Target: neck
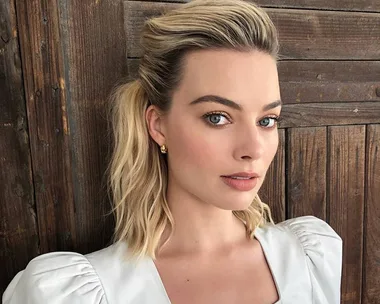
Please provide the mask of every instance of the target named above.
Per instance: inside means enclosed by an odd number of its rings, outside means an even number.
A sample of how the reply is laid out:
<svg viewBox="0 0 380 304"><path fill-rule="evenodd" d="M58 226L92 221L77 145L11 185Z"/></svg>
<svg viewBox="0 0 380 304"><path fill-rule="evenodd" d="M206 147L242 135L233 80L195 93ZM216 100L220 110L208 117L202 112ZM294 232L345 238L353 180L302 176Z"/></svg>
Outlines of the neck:
<svg viewBox="0 0 380 304"><path fill-rule="evenodd" d="M167 194L168 204L174 219L174 227L172 235L166 244L161 248L160 252L184 254L207 254L234 247L237 244L242 243L247 240L244 223L234 216L231 210L223 210L200 200L200 199L187 192L183 191L177 187L175 189L169 186ZM169 226L165 231L162 239L165 241L170 234Z"/></svg>

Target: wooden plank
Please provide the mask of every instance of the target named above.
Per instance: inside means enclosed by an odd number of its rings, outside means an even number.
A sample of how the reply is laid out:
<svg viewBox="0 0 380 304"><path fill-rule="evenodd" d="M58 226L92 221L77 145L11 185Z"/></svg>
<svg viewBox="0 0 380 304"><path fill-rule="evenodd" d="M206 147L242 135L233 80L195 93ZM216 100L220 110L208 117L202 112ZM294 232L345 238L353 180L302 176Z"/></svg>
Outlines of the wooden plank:
<svg viewBox="0 0 380 304"><path fill-rule="evenodd" d="M380 210L379 206L380 186L380 125L370 125L367 127L366 150L366 160L367 164L366 169L366 197L365 206L366 210L364 223L365 229L364 258L364 266L363 299L362 303L365 304L380 303L380 250L379 246L380 242Z"/></svg>
<svg viewBox="0 0 380 304"><path fill-rule="evenodd" d="M287 0L286 2L282 0L257 0L255 2L262 6L270 7L291 8L308 8L315 9L353 11L380 12L380 3L376 0Z"/></svg>
<svg viewBox="0 0 380 304"><path fill-rule="evenodd" d="M287 175L288 179L287 186L287 214L289 218L307 215L313 215L319 218L326 220L326 168L327 150L326 127L319 127L317 128L292 128L288 129L287 145Z"/></svg>
<svg viewBox="0 0 380 304"><path fill-rule="evenodd" d="M331 225L343 239L343 266L342 289L342 303L349 304L356 304L361 303L362 269L363 233L364 191L365 169L365 126L338 126L328 127L328 132L329 156L327 169L328 175L327 179L328 189L327 201L328 209L328 218Z"/></svg>
<svg viewBox="0 0 380 304"><path fill-rule="evenodd" d="M336 125L366 124L375 123L380 123L380 102L355 102L351 103L316 103L292 104L284 105L282 111L283 121L280 122L280 128L297 127L310 127Z"/></svg>
<svg viewBox="0 0 380 304"><path fill-rule="evenodd" d="M325 102L337 102L380 101L380 91L376 93L380 88L380 83L379 79L380 71L380 61L283 61L279 61L278 66L282 99L286 103Z"/></svg>
<svg viewBox="0 0 380 304"><path fill-rule="evenodd" d="M380 3L376 0L289 0L285 1L281 0L260 0L250 1L248 2L253 2L263 7L295 8L300 8L323 9L351 11L361 11L376 12L380 12ZM152 2L172 2L185 3L190 1L188 0L159 0L155 1L149 0ZM141 0L144 1L150 1L148 0Z"/></svg>
<svg viewBox="0 0 380 304"><path fill-rule="evenodd" d="M257 0L253 1L247 0L247 1L255 3L263 7L293 8L300 8L305 9L305 8L329 10L356 11L376 12L380 12L380 3L376 0L287 0L286 2L283 0ZM190 1L188 0L158 0L157 2L164 2L185 3ZM154 0L140 0L146 2L155 2ZM129 0L132 1L137 1L135 0Z"/></svg>
<svg viewBox="0 0 380 304"><path fill-rule="evenodd" d="M262 201L268 204L271 210L272 215L274 222L280 222L285 220L285 153L285 130L281 129L279 132L279 146L275 157L272 163L267 172L265 180L259 192L259 195Z"/></svg>
<svg viewBox="0 0 380 304"><path fill-rule="evenodd" d="M34 0L28 1L16 0L17 15L22 58L26 100L27 106L34 180L41 253L56 250L70 250L74 248L75 244L74 205L72 192L71 169L69 150L69 134L65 86L62 48L60 42L57 0L51 1L46 0L40 1Z"/></svg>
<svg viewBox="0 0 380 304"><path fill-rule="evenodd" d="M284 103L334 102L373 101L380 101L380 84L379 80L380 70L380 61L283 61L277 63L280 82L281 96ZM129 80L135 79L138 75L138 71L139 59L128 58L128 70Z"/></svg>
<svg viewBox="0 0 380 304"><path fill-rule="evenodd" d="M0 8L0 141L0 264L2 270L0 276L0 294L2 294L12 278L19 271L24 268L30 259L39 253L38 246L38 234L35 210L35 204L30 155L27 119L22 78L22 74L15 6L14 1L0 1Z"/></svg>
<svg viewBox="0 0 380 304"><path fill-rule="evenodd" d="M337 59L380 60L380 55L380 19L378 14L368 13L322 11L312 10L284 9L268 8L266 10L278 29L281 48L282 59ZM127 1L125 5L125 24L128 37L127 50L128 57L141 57L141 51L139 44L141 29L146 19L158 15L163 12L177 7L182 4L174 3L148 2L136 1L131 2Z"/></svg>
<svg viewBox="0 0 380 304"><path fill-rule="evenodd" d="M113 232L113 219L104 215L111 210L105 187L105 178L104 174L108 160L108 153L111 148L111 144L107 132L106 110L108 97L112 88L126 73L126 45L123 21L123 5L122 1L106 0L99 1L87 0L75 0L73 1L60 1L60 19L64 44L66 63L69 67L65 76L65 82L69 85L68 110L71 145L70 149L73 160L73 169L74 197L76 204L76 212L75 216L77 244L76 251L85 253L99 249L107 244Z"/></svg>

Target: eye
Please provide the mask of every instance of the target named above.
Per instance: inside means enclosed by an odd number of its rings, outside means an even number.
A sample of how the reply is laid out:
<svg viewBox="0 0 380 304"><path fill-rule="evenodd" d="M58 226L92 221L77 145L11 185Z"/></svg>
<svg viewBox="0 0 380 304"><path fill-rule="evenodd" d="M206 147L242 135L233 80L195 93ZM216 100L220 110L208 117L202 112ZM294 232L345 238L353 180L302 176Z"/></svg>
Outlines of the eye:
<svg viewBox="0 0 380 304"><path fill-rule="evenodd" d="M203 116L206 121L210 124L214 126L221 126L226 125L231 123L231 121L226 113L222 112L210 112L212 113L207 113Z"/></svg>
<svg viewBox="0 0 380 304"><path fill-rule="evenodd" d="M269 128L267 129L273 128L275 127L279 120L279 117L270 117L268 116L259 121L259 125L265 128Z"/></svg>

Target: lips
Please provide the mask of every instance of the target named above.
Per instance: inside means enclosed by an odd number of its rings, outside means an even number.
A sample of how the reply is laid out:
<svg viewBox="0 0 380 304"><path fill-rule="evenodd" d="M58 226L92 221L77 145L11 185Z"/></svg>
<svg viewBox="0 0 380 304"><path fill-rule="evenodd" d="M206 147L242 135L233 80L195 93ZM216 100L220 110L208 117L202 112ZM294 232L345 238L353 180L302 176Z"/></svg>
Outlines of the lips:
<svg viewBox="0 0 380 304"><path fill-rule="evenodd" d="M230 175L225 175L221 177L231 177L231 178L235 177L240 178L238 177L243 178L248 178L259 177L259 175L257 173L253 172L237 172L239 173L235 173Z"/></svg>
<svg viewBox="0 0 380 304"><path fill-rule="evenodd" d="M249 191L253 189L257 184L258 179L259 175L257 173L249 172L239 172L229 175L221 176L222 179L225 184L236 190L241 191Z"/></svg>

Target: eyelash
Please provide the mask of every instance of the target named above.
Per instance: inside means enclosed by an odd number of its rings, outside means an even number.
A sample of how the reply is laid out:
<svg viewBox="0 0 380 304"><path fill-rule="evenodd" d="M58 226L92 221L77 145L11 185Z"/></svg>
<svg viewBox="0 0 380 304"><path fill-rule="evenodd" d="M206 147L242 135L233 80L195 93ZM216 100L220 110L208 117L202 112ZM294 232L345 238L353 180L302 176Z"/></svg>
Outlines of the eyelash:
<svg viewBox="0 0 380 304"><path fill-rule="evenodd" d="M224 112L220 112L218 111L216 112L210 112L203 115L203 117L208 124L216 128L220 128L226 126L224 125L218 125L214 124L208 120L210 116L217 115L222 116L228 120L230 124L231 122L232 124L232 120L228 114ZM275 120L275 124L271 127L264 127L264 129L268 129L268 130L276 128L277 124L281 121L281 117L279 116L273 116L269 115L260 120L261 121L268 118Z"/></svg>

